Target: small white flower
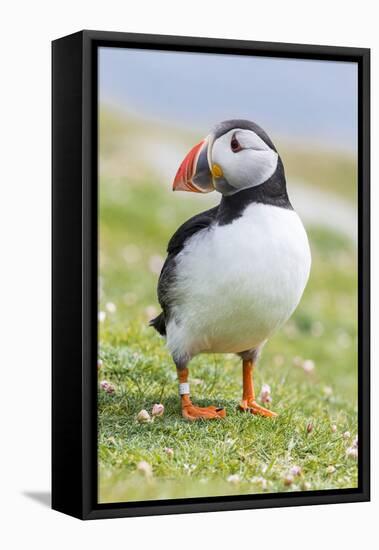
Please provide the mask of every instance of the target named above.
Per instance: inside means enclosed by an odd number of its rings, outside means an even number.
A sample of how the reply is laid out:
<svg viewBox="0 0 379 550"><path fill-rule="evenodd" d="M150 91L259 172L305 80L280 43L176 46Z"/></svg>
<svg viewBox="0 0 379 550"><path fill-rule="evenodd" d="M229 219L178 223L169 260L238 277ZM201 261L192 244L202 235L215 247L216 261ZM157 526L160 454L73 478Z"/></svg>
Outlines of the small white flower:
<svg viewBox="0 0 379 550"><path fill-rule="evenodd" d="M311 488L311 483L307 481L304 481L302 484L302 489L305 490L310 490Z"/></svg>
<svg viewBox="0 0 379 550"><path fill-rule="evenodd" d="M350 432L348 431L347 431L343 433L343 438L345 439L349 439L351 436Z"/></svg>
<svg viewBox="0 0 379 550"><path fill-rule="evenodd" d="M105 380L104 380L100 382L100 386L105 392L109 394L113 394L115 392L115 388L114 385L109 382Z"/></svg>
<svg viewBox="0 0 379 550"><path fill-rule="evenodd" d="M115 313L117 308L116 309L116 305L112 302L107 302L105 306L105 307L109 313Z"/></svg>
<svg viewBox="0 0 379 550"><path fill-rule="evenodd" d="M358 448L358 436L355 436L352 443L352 446Z"/></svg>
<svg viewBox="0 0 379 550"><path fill-rule="evenodd" d="M148 478L152 477L152 467L148 462L144 461L140 461L137 465L137 471L144 475L144 476Z"/></svg>
<svg viewBox="0 0 379 550"><path fill-rule="evenodd" d="M263 478L261 478L260 481L261 486L264 491L267 487L267 480Z"/></svg>
<svg viewBox="0 0 379 550"><path fill-rule="evenodd" d="M333 474L336 470L336 469L333 465L329 465L326 470L327 473L329 474Z"/></svg>
<svg viewBox="0 0 379 550"><path fill-rule="evenodd" d="M240 484L240 476L237 474L233 474L228 476L227 481L232 484L237 485L239 482Z"/></svg>
<svg viewBox="0 0 379 550"><path fill-rule="evenodd" d="M293 484L294 478L291 474L287 474L283 479L283 481L284 485L289 486Z"/></svg>
<svg viewBox="0 0 379 550"><path fill-rule="evenodd" d="M137 416L137 421L140 423L146 423L151 421L151 418L148 412L149 411L143 410L140 411Z"/></svg>
<svg viewBox="0 0 379 550"><path fill-rule="evenodd" d="M347 457L357 460L358 458L358 451L357 447L351 446L353 447L349 447L346 452Z"/></svg>
<svg viewBox="0 0 379 550"><path fill-rule="evenodd" d="M337 427L334 423L331 427L331 430L334 434L337 430Z"/></svg>
<svg viewBox="0 0 379 550"><path fill-rule="evenodd" d="M295 465L290 468L290 474L294 476L298 476L300 475L302 471L300 466Z"/></svg>
<svg viewBox="0 0 379 550"><path fill-rule="evenodd" d="M172 448L166 447L165 450L166 455L171 459L172 457L173 459L174 454L174 450Z"/></svg>
<svg viewBox="0 0 379 550"><path fill-rule="evenodd" d="M271 394L271 389L269 385L267 384L263 384L261 390L260 397L260 401L263 403L269 403L272 401Z"/></svg>
<svg viewBox="0 0 379 550"><path fill-rule="evenodd" d="M251 478L251 481L253 484L260 485L263 490L265 490L267 487L267 480L264 478L260 476L259 476Z"/></svg>
<svg viewBox="0 0 379 550"><path fill-rule="evenodd" d="M333 389L329 386L326 386L323 388L323 392L326 397L330 397L333 393Z"/></svg>
<svg viewBox="0 0 379 550"><path fill-rule="evenodd" d="M154 405L152 408L152 416L154 417L158 416L162 416L164 412L164 405L162 404L154 404Z"/></svg>
<svg viewBox="0 0 379 550"><path fill-rule="evenodd" d="M99 311L98 314L98 320L101 324L102 323L105 321L106 317L106 313L103 311Z"/></svg>
<svg viewBox="0 0 379 550"><path fill-rule="evenodd" d="M103 363L104 362L100 359L98 359L97 364L98 369L100 369L102 367Z"/></svg>
<svg viewBox="0 0 379 550"><path fill-rule="evenodd" d="M313 372L315 368L315 364L313 360L309 359L305 359L305 360L299 356L295 356L293 359L293 365L302 368L304 372L309 373Z"/></svg>
<svg viewBox="0 0 379 550"><path fill-rule="evenodd" d="M303 362L302 367L304 371L304 372L309 373L313 372L315 368L315 364L313 360L309 359L308 359Z"/></svg>

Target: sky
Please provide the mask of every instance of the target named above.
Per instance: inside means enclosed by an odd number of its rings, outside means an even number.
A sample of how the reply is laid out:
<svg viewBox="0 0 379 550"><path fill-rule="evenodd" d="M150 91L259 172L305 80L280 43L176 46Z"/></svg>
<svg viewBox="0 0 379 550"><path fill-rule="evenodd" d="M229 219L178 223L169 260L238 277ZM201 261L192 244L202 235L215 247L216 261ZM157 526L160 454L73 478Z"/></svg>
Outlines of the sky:
<svg viewBox="0 0 379 550"><path fill-rule="evenodd" d="M357 142L357 64L348 62L323 61L211 54L188 53L101 47L99 57L99 101L144 118L156 120L207 133L217 122L232 118L244 118L252 120L262 126L273 139L278 135L295 142L314 143L323 147L356 152Z"/></svg>

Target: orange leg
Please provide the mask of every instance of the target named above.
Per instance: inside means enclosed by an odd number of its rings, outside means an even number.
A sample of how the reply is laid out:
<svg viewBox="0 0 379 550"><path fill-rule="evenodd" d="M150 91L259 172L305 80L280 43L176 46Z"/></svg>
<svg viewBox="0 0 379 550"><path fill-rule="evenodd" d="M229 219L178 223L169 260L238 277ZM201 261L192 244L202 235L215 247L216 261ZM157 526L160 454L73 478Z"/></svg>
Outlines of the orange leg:
<svg viewBox="0 0 379 550"><path fill-rule="evenodd" d="M207 420L212 419L224 418L226 415L225 409L212 406L206 407L198 407L192 404L190 397L189 391L188 376L189 372L187 368L180 369L177 369L179 384L179 388L181 399L181 404L182 416L186 419L190 421L201 419Z"/></svg>
<svg viewBox="0 0 379 550"><path fill-rule="evenodd" d="M249 360L243 360L243 366L242 364L243 374L243 393L242 400L239 406L240 410L250 412L257 415L268 417L276 417L278 414L261 406L256 402L255 397L253 374L254 366L253 362L250 358Z"/></svg>

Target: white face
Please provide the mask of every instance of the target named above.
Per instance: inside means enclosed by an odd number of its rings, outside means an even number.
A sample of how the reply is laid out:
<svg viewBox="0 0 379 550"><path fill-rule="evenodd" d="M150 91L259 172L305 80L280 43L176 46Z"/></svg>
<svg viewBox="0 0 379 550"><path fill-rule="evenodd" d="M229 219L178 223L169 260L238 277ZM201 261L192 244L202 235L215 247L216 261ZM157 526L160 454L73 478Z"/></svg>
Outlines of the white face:
<svg viewBox="0 0 379 550"><path fill-rule="evenodd" d="M250 130L236 128L226 133L214 141L208 152L208 162L211 167L216 189L225 194L231 195L243 189L257 186L268 180L274 173L276 169L278 161L278 154L273 150L256 134ZM228 189L225 189L225 181L229 184Z"/></svg>

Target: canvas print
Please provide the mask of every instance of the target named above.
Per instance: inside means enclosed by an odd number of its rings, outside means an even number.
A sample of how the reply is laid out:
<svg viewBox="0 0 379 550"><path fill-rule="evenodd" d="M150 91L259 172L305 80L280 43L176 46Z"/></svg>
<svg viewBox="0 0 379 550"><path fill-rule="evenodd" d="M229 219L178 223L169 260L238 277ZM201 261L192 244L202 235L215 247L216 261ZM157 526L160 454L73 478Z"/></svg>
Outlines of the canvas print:
<svg viewBox="0 0 379 550"><path fill-rule="evenodd" d="M274 494L358 487L357 258L357 63L101 47L98 60L98 445L98 503L112 503L236 495Z"/></svg>

